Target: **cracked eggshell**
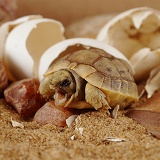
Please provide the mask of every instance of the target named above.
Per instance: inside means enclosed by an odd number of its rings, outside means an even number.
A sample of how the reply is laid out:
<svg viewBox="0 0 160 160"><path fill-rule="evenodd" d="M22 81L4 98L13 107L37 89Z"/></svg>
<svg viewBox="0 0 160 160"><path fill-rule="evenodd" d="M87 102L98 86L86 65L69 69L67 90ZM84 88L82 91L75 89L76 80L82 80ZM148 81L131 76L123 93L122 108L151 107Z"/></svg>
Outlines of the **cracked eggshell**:
<svg viewBox="0 0 160 160"><path fill-rule="evenodd" d="M9 21L5 23L0 26L0 38L1 36L0 41L0 59L2 59L4 51L5 42L6 38L11 30L13 29L20 24L32 19L36 19L41 18L43 17L40 15L29 15L31 16L27 16L21 17L15 20L11 21Z"/></svg>
<svg viewBox="0 0 160 160"><path fill-rule="evenodd" d="M9 32L9 30L6 37L4 38L5 42L0 46L4 49L1 49L2 57L4 64L7 70L8 75L11 80L16 79L23 79L25 78L36 77L37 79L38 73L39 60L42 54L51 46L60 41L64 40L64 28L62 24L58 21L51 19L41 17L37 17L39 18L28 19L17 25ZM13 27L8 24L8 31L9 29L9 27ZM29 18L31 18L30 15Z"/></svg>
<svg viewBox="0 0 160 160"><path fill-rule="evenodd" d="M139 7L141 8L136 8L129 10L126 11L120 14L108 22L100 31L97 37L97 40L105 42L110 44L119 50L128 58L130 58L134 53L143 48L147 47L152 49L156 49L160 47L159 40L160 38L158 38L160 34L159 32L160 18L160 12L151 8L145 7Z"/></svg>
<svg viewBox="0 0 160 160"><path fill-rule="evenodd" d="M88 38L71 38L73 39L68 39L58 43L52 46L47 50L45 51L41 57L39 65L39 78L40 82L43 78L43 75L47 70L51 64L52 63L62 57L71 52L81 50L79 49L83 49L96 48L101 49L118 58L121 59L125 60L131 67L131 72L134 72L130 63L126 57L119 51L111 46L102 42L100 42L96 40Z"/></svg>
<svg viewBox="0 0 160 160"><path fill-rule="evenodd" d="M149 49L151 48L142 48L142 49L135 53L130 59L130 61L135 71L134 77L136 81L137 81L148 78L151 70L154 68L158 65L160 65L160 49L154 50Z"/></svg>
<svg viewBox="0 0 160 160"><path fill-rule="evenodd" d="M145 88L145 89L147 93L147 97L150 98L155 92L156 91L159 89L160 89L160 65L156 66L152 71L151 69L150 75L146 83Z"/></svg>

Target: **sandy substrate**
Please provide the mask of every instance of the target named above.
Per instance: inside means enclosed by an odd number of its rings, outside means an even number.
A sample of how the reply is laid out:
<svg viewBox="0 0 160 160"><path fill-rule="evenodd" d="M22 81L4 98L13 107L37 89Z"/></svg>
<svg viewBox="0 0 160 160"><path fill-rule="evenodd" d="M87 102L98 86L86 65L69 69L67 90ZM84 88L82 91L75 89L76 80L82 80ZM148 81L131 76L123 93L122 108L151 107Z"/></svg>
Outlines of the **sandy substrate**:
<svg viewBox="0 0 160 160"><path fill-rule="evenodd" d="M92 160L115 159L119 160L121 159L125 160L136 159L147 159L154 160L160 159L160 144L159 140L155 138L149 133L148 133L144 127L131 119L124 116L124 111L119 111L117 119L110 118L105 114L98 111L87 111L82 114L77 118L76 122L72 123L72 127L59 128L51 124L41 126L31 120L24 120L9 106L1 98L0 103L0 160L46 160L61 159ZM126 140L122 142L109 142L105 140L108 137L114 137L123 138ZM24 125L24 128L16 128L11 125L11 116L12 119L21 123Z"/></svg>

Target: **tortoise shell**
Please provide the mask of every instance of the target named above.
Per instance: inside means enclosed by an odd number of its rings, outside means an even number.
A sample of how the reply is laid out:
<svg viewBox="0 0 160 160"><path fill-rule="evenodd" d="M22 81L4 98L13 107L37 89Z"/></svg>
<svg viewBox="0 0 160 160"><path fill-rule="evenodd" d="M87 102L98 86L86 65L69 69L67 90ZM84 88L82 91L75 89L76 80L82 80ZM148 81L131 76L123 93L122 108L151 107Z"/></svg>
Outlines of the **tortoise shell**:
<svg viewBox="0 0 160 160"><path fill-rule="evenodd" d="M118 104L123 107L127 105L131 102L133 101L137 101L138 99L137 85L134 81L132 70L130 65L125 61L121 59L118 59L102 50L98 49L87 49L83 50L80 50L69 54L60 59L51 65L44 75L45 76L46 76L52 73L61 69L70 69L76 72L79 76L83 78L89 83L99 88L106 96L109 103L111 107L116 105Z"/></svg>

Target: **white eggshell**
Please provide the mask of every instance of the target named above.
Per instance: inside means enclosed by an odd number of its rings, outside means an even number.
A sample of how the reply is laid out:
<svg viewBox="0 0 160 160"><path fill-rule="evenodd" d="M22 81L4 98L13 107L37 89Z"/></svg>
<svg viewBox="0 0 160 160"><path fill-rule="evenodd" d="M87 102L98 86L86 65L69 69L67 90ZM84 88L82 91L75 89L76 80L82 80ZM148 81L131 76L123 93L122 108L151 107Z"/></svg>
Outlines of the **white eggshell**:
<svg viewBox="0 0 160 160"><path fill-rule="evenodd" d="M130 59L130 61L135 71L134 78L137 81L147 78L148 78L150 71L158 65L160 65L160 51L159 47L157 50L152 50L149 48L144 48L140 50L133 55Z"/></svg>
<svg viewBox="0 0 160 160"><path fill-rule="evenodd" d="M147 47L154 49L152 48L155 46L152 42L150 44L151 38L150 34L152 34L159 32L158 27L159 29L160 17L160 12L151 8L145 7L139 7L141 8L136 8L125 11L115 17L111 20L102 28L97 36L97 40L107 43L111 44L114 47L121 51L128 59L136 52L142 48ZM121 34L126 34L127 36L122 38ZM126 23L128 19L128 24L126 27ZM141 38L136 38L139 36ZM119 30L116 29L118 28Z"/></svg>
<svg viewBox="0 0 160 160"><path fill-rule="evenodd" d="M54 44L64 39L63 32L64 34L64 29L62 24L56 20L44 18L40 18L38 19L32 19L20 24L13 29L11 31L8 35L6 39L4 51L4 62L7 67L12 74L16 79L22 79L32 77L37 77L37 72L40 58L43 53L47 49Z"/></svg>
<svg viewBox="0 0 160 160"><path fill-rule="evenodd" d="M142 8L137 8L131 9L121 13L120 14L116 16L112 19L102 28L97 36L97 40L102 41L103 41L107 40L108 37L107 36L108 31L110 28L112 26L117 22L124 18L125 17L133 13L133 12L142 11L148 10L148 8L146 7L140 7ZM138 25L140 23L139 21Z"/></svg>
<svg viewBox="0 0 160 160"><path fill-rule="evenodd" d="M9 21L5 23L0 26L0 38L1 36L0 41L0 58L1 60L4 52L4 50L5 42L6 38L11 30L16 27L16 26L29 20L34 19L42 18L42 16L40 15L31 15L27 16L21 17L13 21Z"/></svg>
<svg viewBox="0 0 160 160"><path fill-rule="evenodd" d="M160 77L160 65L156 66L152 71L151 69L150 75L146 83L145 88L145 89L147 93L147 97L150 98L155 92L156 91L160 89L160 79L159 81Z"/></svg>
<svg viewBox="0 0 160 160"><path fill-rule="evenodd" d="M116 57L120 59L122 59L128 62L129 65L130 63L124 55L116 49L109 45L102 42L100 42L94 39L86 38L71 38L73 39L68 39L58 43L52 46L47 50L43 54L41 57L39 65L39 80L41 81L43 77L43 75L47 70L53 61L59 56L63 56L69 52L63 52L66 51L69 47L73 46L76 48L73 50L78 50L78 48L81 44L84 48L91 48L89 47L97 48L101 49ZM133 70L132 71L133 73Z"/></svg>

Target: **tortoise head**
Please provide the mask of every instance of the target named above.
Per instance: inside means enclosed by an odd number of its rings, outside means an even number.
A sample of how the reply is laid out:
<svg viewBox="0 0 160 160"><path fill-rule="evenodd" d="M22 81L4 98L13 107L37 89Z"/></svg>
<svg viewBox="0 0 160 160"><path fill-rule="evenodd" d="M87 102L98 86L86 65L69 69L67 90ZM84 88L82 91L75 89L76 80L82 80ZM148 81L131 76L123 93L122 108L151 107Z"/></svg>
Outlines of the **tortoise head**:
<svg viewBox="0 0 160 160"><path fill-rule="evenodd" d="M43 78L42 82L40 84L39 91L42 96L43 94L43 97L48 99L55 100L55 105L58 106L62 106L66 107L75 99L82 99L83 96L84 98L84 92L80 91L81 87L83 90L84 86L84 80L73 71L72 72L68 70L64 69L60 69L62 70L59 70L50 74Z"/></svg>

